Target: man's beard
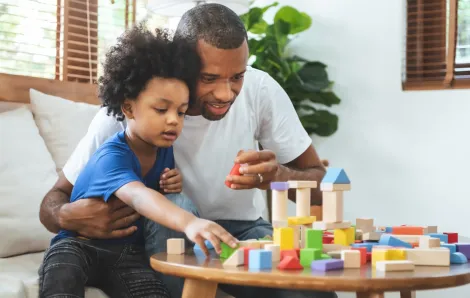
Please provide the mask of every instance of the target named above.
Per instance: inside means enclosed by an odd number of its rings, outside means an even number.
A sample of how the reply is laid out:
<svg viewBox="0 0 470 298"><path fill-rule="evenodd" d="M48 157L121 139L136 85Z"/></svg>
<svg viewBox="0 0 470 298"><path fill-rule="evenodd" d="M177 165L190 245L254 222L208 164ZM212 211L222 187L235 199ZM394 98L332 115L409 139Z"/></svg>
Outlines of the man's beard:
<svg viewBox="0 0 470 298"><path fill-rule="evenodd" d="M210 112L210 110L208 109L206 104L203 104L201 108L201 115L206 119L210 121L217 121L223 119L228 112L230 111L231 105L230 103L230 106L226 112L224 114L216 115Z"/></svg>

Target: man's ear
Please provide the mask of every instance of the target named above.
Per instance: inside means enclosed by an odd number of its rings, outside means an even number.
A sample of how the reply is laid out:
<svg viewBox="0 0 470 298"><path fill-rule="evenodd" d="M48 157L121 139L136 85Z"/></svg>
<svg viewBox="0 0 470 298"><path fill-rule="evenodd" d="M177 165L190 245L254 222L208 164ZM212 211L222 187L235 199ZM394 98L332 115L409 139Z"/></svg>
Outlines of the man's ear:
<svg viewBox="0 0 470 298"><path fill-rule="evenodd" d="M122 112L125 116L128 119L132 119L134 118L133 113L133 105L131 100L126 99L122 105L121 108Z"/></svg>

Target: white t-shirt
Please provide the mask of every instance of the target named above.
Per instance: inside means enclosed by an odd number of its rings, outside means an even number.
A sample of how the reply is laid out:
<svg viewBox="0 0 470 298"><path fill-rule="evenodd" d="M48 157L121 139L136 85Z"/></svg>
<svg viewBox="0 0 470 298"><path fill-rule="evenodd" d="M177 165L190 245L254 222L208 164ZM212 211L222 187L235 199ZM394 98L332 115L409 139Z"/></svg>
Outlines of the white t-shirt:
<svg viewBox="0 0 470 298"><path fill-rule="evenodd" d="M202 217L208 219L255 220L262 216L265 205L262 193L260 189L242 190L232 190L225 185L225 179L233 166L235 158L239 150L258 149L258 140L264 148L275 152L279 163L284 164L294 160L310 146L312 141L302 125L288 96L278 83L265 72L248 67L241 92L225 117L218 121L210 121L200 116L186 116L182 133L174 144L175 162L183 177L183 192L194 202ZM117 121L114 117L106 115L106 108L102 108L91 122L87 133L82 139L63 169L65 176L73 185L92 153L109 137L115 133L125 129L126 123Z"/></svg>

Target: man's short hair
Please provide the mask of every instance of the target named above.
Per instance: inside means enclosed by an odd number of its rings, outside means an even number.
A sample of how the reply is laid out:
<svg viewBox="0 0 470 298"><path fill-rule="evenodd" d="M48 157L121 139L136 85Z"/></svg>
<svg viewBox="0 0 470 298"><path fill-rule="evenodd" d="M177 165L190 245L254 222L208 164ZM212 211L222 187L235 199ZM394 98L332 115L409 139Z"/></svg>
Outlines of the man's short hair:
<svg viewBox="0 0 470 298"><path fill-rule="evenodd" d="M185 12L180 21L175 32L174 39L181 39L195 45L198 40L203 40L207 43L219 49L234 49L240 47L243 42L247 39L247 33L243 23L239 16L233 11L227 7L220 4L210 3L199 5Z"/></svg>

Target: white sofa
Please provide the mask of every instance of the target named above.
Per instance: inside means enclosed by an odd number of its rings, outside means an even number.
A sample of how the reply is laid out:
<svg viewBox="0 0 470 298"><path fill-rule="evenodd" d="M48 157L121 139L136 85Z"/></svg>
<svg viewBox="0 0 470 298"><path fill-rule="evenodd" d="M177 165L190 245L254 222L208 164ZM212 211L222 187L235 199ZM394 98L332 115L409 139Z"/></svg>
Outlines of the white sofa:
<svg viewBox="0 0 470 298"><path fill-rule="evenodd" d="M86 132L91 121L98 110L99 106L69 100L30 89L30 104L22 104L0 101L0 298L38 298L38 270L53 234L47 231L39 221L39 210L42 199L55 182L59 173L80 140ZM85 298L107 297L103 292L95 288L87 288ZM221 291L217 291L217 298L230 297Z"/></svg>

